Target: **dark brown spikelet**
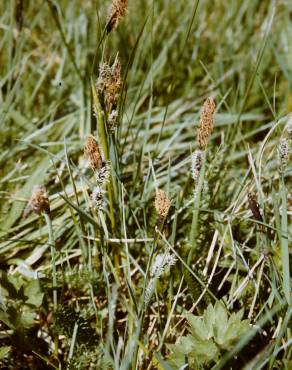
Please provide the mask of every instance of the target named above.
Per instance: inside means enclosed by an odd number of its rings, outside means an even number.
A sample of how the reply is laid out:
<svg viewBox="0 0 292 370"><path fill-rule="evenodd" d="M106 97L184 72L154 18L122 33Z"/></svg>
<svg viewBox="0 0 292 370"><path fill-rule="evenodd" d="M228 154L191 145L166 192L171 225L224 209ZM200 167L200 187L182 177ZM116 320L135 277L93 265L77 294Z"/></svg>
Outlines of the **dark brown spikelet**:
<svg viewBox="0 0 292 370"><path fill-rule="evenodd" d="M106 109L108 114L114 109L116 109L117 104L120 92L122 86L121 71L121 66L118 56L115 60L111 67L108 63L102 63L99 68L99 77L96 83L96 88L99 96L103 97L104 103Z"/></svg>
<svg viewBox="0 0 292 370"><path fill-rule="evenodd" d="M121 66L118 56L111 68L109 77L106 81L105 89L106 91L106 100L105 102L109 112L116 108L118 102L120 91L122 86L121 71Z"/></svg>
<svg viewBox="0 0 292 370"><path fill-rule="evenodd" d="M49 214L50 213L50 209L48 197L47 195L45 186L41 185L35 185L33 189L31 197L24 211L23 216L25 219L30 213L34 212L38 214L45 213Z"/></svg>
<svg viewBox="0 0 292 370"><path fill-rule="evenodd" d="M89 135L87 138L84 149L84 154L90 165L93 171L99 170L103 165L103 161L100 149L99 148L96 140L93 135Z"/></svg>
<svg viewBox="0 0 292 370"><path fill-rule="evenodd" d="M118 24L125 15L127 8L128 4L128 0L113 0L111 6L109 19L106 28L107 34L109 34L112 30L116 28Z"/></svg>
<svg viewBox="0 0 292 370"><path fill-rule="evenodd" d="M250 193L248 193L248 201L249 207L252 212L254 219L258 221L263 222L263 219L260 210L260 208L254 195Z"/></svg>
<svg viewBox="0 0 292 370"><path fill-rule="evenodd" d="M212 97L208 97L206 101L204 102L200 118L200 121L197 133L197 139L198 145L200 149L205 149L207 145L209 137L211 133L213 128L214 116L215 109L216 107L214 99Z"/></svg>
<svg viewBox="0 0 292 370"><path fill-rule="evenodd" d="M16 10L15 15L16 23L18 31L21 31L23 27L24 15L24 11L23 0L16 0Z"/></svg>

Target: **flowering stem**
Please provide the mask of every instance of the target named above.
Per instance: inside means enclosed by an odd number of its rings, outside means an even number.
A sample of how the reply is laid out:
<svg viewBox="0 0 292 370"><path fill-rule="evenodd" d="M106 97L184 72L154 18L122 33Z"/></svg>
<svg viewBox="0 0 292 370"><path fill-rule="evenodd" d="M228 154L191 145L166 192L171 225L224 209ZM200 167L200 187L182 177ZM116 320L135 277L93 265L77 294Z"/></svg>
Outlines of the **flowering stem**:
<svg viewBox="0 0 292 370"><path fill-rule="evenodd" d="M91 82L92 86L93 106L96 115L98 127L98 133L103 152L106 160L108 161L110 160L110 156L107 138L104 121L104 115L102 110L100 104L95 88L93 81ZM115 235L115 231L116 227L114 213L114 196L113 198L112 167L111 172L110 180L108 183L108 192L110 207L110 217L112 228L113 235Z"/></svg>
<svg viewBox="0 0 292 370"><path fill-rule="evenodd" d="M198 225L199 211L201 198L201 194L203 185L205 170L205 160L206 156L205 152L203 152L202 157L202 166L200 172L198 181L195 185L194 206L192 222L190 236L190 240L191 248L187 259L188 265L191 261L191 260L194 250L196 246L196 240L198 232Z"/></svg>
<svg viewBox="0 0 292 370"><path fill-rule="evenodd" d="M48 227L49 241L51 253L52 263L52 271L53 279L52 283L53 287L53 304L54 312L58 311L57 310L57 288L56 267L55 246L55 242L53 233L52 222L50 217L48 213L43 213ZM58 355L58 334L54 339L54 347L56 358Z"/></svg>
<svg viewBox="0 0 292 370"><path fill-rule="evenodd" d="M289 250L288 229L287 206L287 198L285 185L284 178L283 174L281 174L280 183L280 189L279 194L280 192L282 202L281 209L281 231L280 236L281 252L282 264L283 286L283 291L288 304L290 305L291 301L290 273L289 258Z"/></svg>
<svg viewBox="0 0 292 370"><path fill-rule="evenodd" d="M51 252L52 264L53 286L53 301L54 311L58 310L57 309L57 293L56 286L57 288L56 268L55 248L55 243L54 239L53 232L52 224L50 216L46 213L44 213L44 216L48 227L49 239L50 248Z"/></svg>

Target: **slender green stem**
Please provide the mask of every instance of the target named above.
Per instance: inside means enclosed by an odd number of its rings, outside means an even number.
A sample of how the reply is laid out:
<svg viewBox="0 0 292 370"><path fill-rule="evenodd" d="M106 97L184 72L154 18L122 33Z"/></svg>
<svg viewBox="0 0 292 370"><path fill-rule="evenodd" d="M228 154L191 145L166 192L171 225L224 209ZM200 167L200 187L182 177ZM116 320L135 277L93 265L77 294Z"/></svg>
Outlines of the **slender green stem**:
<svg viewBox="0 0 292 370"><path fill-rule="evenodd" d="M52 264L53 286L53 303L54 311L58 310L57 309L57 292L56 288L57 286L56 267L55 245L55 240L54 240L52 224L50 216L46 213L44 213L44 216L48 227L49 239L50 248L51 252Z"/></svg>
<svg viewBox="0 0 292 370"><path fill-rule="evenodd" d="M206 154L204 151L202 161L202 167L200 171L199 179L195 189L196 195L195 197L194 195L194 207L192 221L190 236L190 243L191 247L190 251L188 255L187 263L189 264L191 261L192 256L195 248L196 248L196 240L198 233L198 227L199 211L201 199L201 194L203 186L205 170L205 164Z"/></svg>
<svg viewBox="0 0 292 370"><path fill-rule="evenodd" d="M162 231L164 226L165 220L164 218L157 223L159 224L158 228L159 232L156 232L156 235L151 249L150 256L147 263L146 269L145 276L142 293L143 300L142 301L139 312L139 316L142 320L143 321L144 314L147 308L144 304L145 303L144 301L146 289L147 284L149 283L148 278L149 273L154 254L156 250L158 242L160 238L160 234Z"/></svg>
<svg viewBox="0 0 292 370"><path fill-rule="evenodd" d="M165 219L164 219L160 221L162 222L158 222L159 226L158 232L156 232L155 238L151 249L150 256L147 263L145 277L143 285L142 296L142 300L140 304L138 315L139 328L136 330L140 331L138 333L138 338L140 338L141 332L140 332L144 319L147 308L145 304L145 297L146 287L149 282L148 277L150 269L154 254L156 250L157 245L160 238L161 232L163 230ZM138 350L136 346L133 357L133 367L137 362L137 360Z"/></svg>
<svg viewBox="0 0 292 370"><path fill-rule="evenodd" d="M281 255L282 259L283 279L283 290L288 304L290 305L291 299L290 277L289 256L289 251L288 230L287 207L287 199L284 178L283 173L280 181L281 187L280 192L282 200L281 215L281 238L280 236L281 244Z"/></svg>
<svg viewBox="0 0 292 370"><path fill-rule="evenodd" d="M93 107L96 115L98 127L98 132L99 138L105 158L108 162L110 159L110 155L104 120L104 114L101 108L100 104L95 88L93 81L92 80L92 85ZM114 209L113 183L112 168L111 169L111 173L110 180L108 184L108 192L110 207L110 217L113 235L115 235L116 223L115 224Z"/></svg>
<svg viewBox="0 0 292 370"><path fill-rule="evenodd" d="M53 304L54 312L58 311L57 310L57 287L56 266L55 245L55 243L52 224L50 216L46 213L44 213L44 216L48 227L49 239L50 248L52 261L52 273L53 277L52 281L53 289ZM55 352L55 356L58 357L58 334L54 339L54 343L55 347L54 346Z"/></svg>

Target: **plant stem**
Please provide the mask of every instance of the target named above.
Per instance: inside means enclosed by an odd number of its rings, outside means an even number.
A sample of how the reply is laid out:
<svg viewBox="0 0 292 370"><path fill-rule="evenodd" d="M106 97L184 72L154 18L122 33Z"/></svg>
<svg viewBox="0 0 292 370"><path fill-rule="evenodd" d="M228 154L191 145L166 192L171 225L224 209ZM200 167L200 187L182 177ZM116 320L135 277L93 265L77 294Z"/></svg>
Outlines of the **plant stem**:
<svg viewBox="0 0 292 370"><path fill-rule="evenodd" d="M187 261L188 265L191 261L191 260L194 250L196 246L196 240L198 232L198 227L199 211L201 198L201 194L203 185L205 170L205 164L206 154L207 153L203 152L202 161L202 167L200 171L199 180L197 184L195 186L196 196L194 196L194 207L192 221L190 236L190 243L191 247L190 251L188 255Z"/></svg>
<svg viewBox="0 0 292 370"><path fill-rule="evenodd" d="M53 232L52 224L50 216L46 213L44 213L44 216L48 227L49 239L50 248L51 252L52 264L52 271L53 279L52 283L53 287L53 304L54 312L58 311L57 310L57 288L56 267L55 246L55 242ZM55 354L57 358L58 356L58 336L57 334L54 340L55 350Z"/></svg>
<svg viewBox="0 0 292 370"><path fill-rule="evenodd" d="M282 200L281 215L281 234L280 238L281 242L281 250L282 264L283 284L283 288L284 294L288 304L290 305L291 299L290 277L289 258L289 251L288 230L287 207L287 201L285 183L283 173L281 176L280 184L281 188L279 194L280 192Z"/></svg>
<svg viewBox="0 0 292 370"><path fill-rule="evenodd" d="M43 213L48 227L49 239L50 248L51 252L52 264L53 284L53 301L54 311L58 310L57 309L57 293L56 289L57 285L56 270L56 266L55 247L55 243L53 233L52 223L50 217L47 213Z"/></svg>
<svg viewBox="0 0 292 370"><path fill-rule="evenodd" d="M105 126L104 119L104 114L101 108L100 104L95 88L93 81L91 82L92 88L93 106L96 116L98 127L98 133L103 152L106 160L109 161L110 159L110 155L108 143ZM113 185L113 171L111 166L111 173L110 180L108 184L108 192L110 207L110 217L113 235L115 237L115 232L116 226L114 214L114 208Z"/></svg>

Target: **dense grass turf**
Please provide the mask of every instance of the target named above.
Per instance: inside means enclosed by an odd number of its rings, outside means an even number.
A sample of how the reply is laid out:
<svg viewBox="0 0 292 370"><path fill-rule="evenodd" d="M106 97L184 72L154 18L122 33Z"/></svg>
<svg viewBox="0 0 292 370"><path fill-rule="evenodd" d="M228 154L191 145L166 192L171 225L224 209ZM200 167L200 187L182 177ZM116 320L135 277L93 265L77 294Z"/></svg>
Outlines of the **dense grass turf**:
<svg viewBox="0 0 292 370"><path fill-rule="evenodd" d="M0 142L1 192L0 269L0 362L4 368L18 369L187 369L292 369L291 253L292 173L290 155L292 122L288 119L292 106L292 5L290 1L190 0L129 0L128 10L116 28L107 35L106 28L111 1L86 0L5 0L0 2ZM101 63L113 64L118 54L121 65L121 88L118 104L118 124L114 131L109 130L105 103L95 87ZM215 100L214 128L203 154L204 159L196 182L192 171L192 155L198 150L197 131L203 104L208 96ZM96 178L83 151L88 134L94 135L107 162L108 181L102 184L102 207L95 207L91 194L96 187ZM36 184L46 186L51 212L32 213L25 219L22 214ZM157 189L165 190L163 208L156 197Z"/></svg>

